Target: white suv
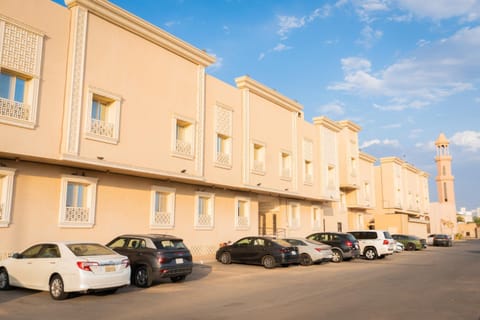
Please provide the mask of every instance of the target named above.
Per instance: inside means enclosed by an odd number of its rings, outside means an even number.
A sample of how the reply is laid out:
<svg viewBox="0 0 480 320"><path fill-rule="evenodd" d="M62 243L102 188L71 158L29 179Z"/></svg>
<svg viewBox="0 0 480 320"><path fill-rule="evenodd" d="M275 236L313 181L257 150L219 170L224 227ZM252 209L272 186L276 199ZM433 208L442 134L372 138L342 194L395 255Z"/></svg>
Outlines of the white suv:
<svg viewBox="0 0 480 320"><path fill-rule="evenodd" d="M377 258L384 258L385 256L393 254L395 247L395 240L393 239L388 231L376 230L366 230L362 231L349 231L359 242L361 255L363 256L368 260L373 260Z"/></svg>

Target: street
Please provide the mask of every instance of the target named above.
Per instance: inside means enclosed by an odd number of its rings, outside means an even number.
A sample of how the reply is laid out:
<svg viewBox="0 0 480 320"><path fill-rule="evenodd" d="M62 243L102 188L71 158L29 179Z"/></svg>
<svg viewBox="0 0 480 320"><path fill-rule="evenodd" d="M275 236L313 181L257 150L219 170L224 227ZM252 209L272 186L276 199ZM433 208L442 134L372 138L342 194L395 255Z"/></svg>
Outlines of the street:
<svg viewBox="0 0 480 320"><path fill-rule="evenodd" d="M454 247L430 247L422 251L398 253L381 260L369 261L361 259L334 264L329 263L307 267L297 266L268 270L261 266L223 265L215 261L211 261L196 265L193 273L184 283L172 283L167 279L147 289L141 289L132 286L120 289L113 295L98 294L76 295L64 301L53 301L48 293L16 288L0 292L0 319L7 319L238 319L412 319L463 319L480 320L480 240L455 242Z"/></svg>

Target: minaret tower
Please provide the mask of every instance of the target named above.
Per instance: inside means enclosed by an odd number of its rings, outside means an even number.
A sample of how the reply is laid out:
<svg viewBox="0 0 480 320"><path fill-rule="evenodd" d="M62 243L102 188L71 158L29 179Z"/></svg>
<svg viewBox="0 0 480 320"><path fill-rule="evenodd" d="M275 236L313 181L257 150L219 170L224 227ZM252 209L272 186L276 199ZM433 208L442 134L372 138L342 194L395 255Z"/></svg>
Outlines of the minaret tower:
<svg viewBox="0 0 480 320"><path fill-rule="evenodd" d="M452 158L449 152L449 142L443 133L441 133L438 138L435 142L436 150L436 154L435 161L437 165L437 175L436 180L438 196L438 203L449 203L455 205L454 178L452 174L451 168L451 164Z"/></svg>

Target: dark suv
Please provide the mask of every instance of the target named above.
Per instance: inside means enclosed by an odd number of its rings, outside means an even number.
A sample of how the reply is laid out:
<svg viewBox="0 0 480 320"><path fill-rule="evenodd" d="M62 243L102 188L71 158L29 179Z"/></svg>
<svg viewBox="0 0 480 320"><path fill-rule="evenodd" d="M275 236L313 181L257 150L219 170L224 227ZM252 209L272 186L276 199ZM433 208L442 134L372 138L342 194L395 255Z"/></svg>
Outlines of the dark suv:
<svg viewBox="0 0 480 320"><path fill-rule="evenodd" d="M184 280L186 276L192 273L193 264L191 253L180 238L171 235L155 234L131 234L118 236L107 244L107 246L119 253L128 257L130 261L132 272L132 283L139 287L150 287L153 281L163 278L170 278L172 282L176 282Z"/></svg>
<svg viewBox="0 0 480 320"><path fill-rule="evenodd" d="M334 232L321 232L319 233L315 233L308 236L307 235L307 239L318 241L325 243L331 246L333 255L332 262L339 262L359 257L360 253L359 243L357 239L352 235L348 233Z"/></svg>

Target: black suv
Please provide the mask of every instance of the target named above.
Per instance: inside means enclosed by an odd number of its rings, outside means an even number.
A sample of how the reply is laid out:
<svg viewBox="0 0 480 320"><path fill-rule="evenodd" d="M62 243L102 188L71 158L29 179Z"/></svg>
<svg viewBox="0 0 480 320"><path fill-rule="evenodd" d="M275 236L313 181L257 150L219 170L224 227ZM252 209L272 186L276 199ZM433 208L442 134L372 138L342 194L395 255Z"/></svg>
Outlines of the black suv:
<svg viewBox="0 0 480 320"><path fill-rule="evenodd" d="M331 246L333 254L332 262L340 262L344 260L354 259L359 257L360 253L360 249L358 240L354 236L349 233L333 232L321 232L319 233L315 233L308 236L307 235L307 239L318 241L325 243Z"/></svg>
<svg viewBox="0 0 480 320"><path fill-rule="evenodd" d="M192 273L193 264L191 253L180 238L171 235L157 234L131 234L118 236L107 244L107 246L119 253L128 257L130 261L132 273L132 283L139 287L150 287L153 281L163 278L170 278L172 282L176 282L184 280L186 276Z"/></svg>

